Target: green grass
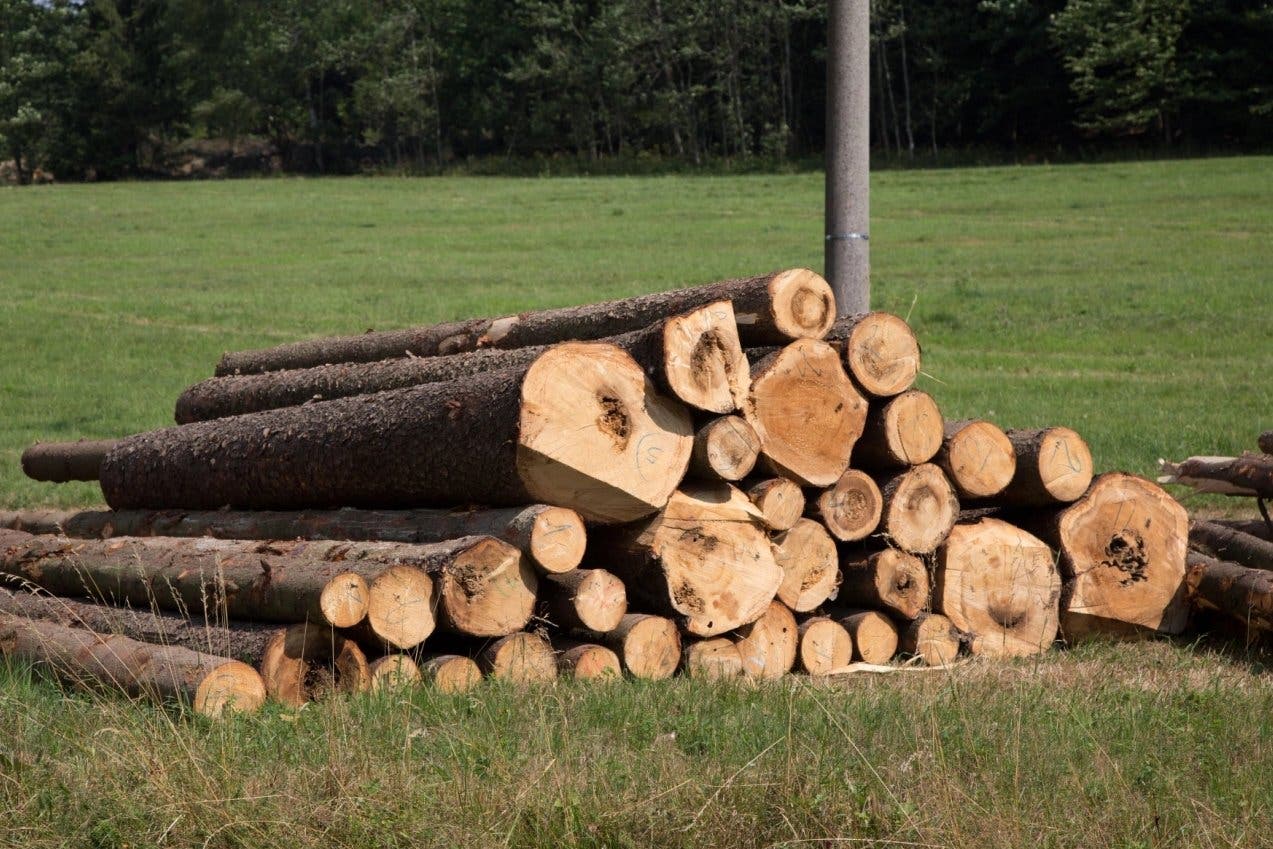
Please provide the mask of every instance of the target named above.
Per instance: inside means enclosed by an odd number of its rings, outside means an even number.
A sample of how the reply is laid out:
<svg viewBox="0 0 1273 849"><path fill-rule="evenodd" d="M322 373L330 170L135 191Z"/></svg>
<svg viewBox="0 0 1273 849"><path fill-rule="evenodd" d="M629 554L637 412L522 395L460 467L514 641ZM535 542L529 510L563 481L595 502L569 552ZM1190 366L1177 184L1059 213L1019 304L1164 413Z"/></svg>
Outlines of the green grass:
<svg viewBox="0 0 1273 849"><path fill-rule="evenodd" d="M865 845L1145 847L1267 845L1273 820L1273 687L1260 655L1162 642L1081 648L1029 662L817 684L709 686L687 681L595 687L564 684L526 696L493 686L453 699L423 691L397 698L361 698L215 723L106 696L64 696L24 670L0 670L0 846L816 846ZM596 300L795 265L821 266L821 178L816 174L697 178L293 180L49 187L0 193L0 506L95 504L94 486L43 486L22 479L17 456L33 440L106 437L167 424L178 391L209 374L221 351L306 337ZM1150 473L1158 456L1239 452L1268 426L1273 358L1273 158L878 174L873 183L874 303L909 317L924 343L926 387L950 416L984 415L1010 426L1068 423L1090 439L1098 466Z"/></svg>

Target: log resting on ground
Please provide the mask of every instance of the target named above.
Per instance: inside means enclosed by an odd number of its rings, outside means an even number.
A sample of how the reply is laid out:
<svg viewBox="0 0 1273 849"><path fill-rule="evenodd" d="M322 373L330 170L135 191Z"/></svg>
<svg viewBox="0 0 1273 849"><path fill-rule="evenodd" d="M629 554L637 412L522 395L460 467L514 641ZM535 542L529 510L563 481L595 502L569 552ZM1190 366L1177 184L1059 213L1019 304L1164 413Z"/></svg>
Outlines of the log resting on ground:
<svg viewBox="0 0 1273 849"><path fill-rule="evenodd" d="M1177 464L1160 459L1161 473L1158 482L1188 486L1198 492L1266 498L1273 498L1273 456L1248 452L1238 457L1205 456L1191 457Z"/></svg>
<svg viewBox="0 0 1273 849"><path fill-rule="evenodd" d="M852 637L843 625L827 617L810 617L799 624L799 645L797 655L797 667L808 674L816 676L823 675L847 665L852 661L853 651Z"/></svg>
<svg viewBox="0 0 1273 849"><path fill-rule="evenodd" d="M298 707L312 701L320 701L336 693L356 693L371 690L372 675L365 655L355 641L326 626L313 623L303 623L290 626L277 632L266 647L260 670L270 697L288 706Z"/></svg>
<svg viewBox="0 0 1273 849"><path fill-rule="evenodd" d="M1190 544L1197 548L1201 548L1220 559L1236 562L1247 567L1273 571L1273 543L1257 536L1212 522L1204 521L1196 521L1189 525L1188 534Z"/></svg>
<svg viewBox="0 0 1273 849"><path fill-rule="evenodd" d="M1196 552L1188 552L1188 571L1186 581L1190 603L1195 609L1216 611L1243 625L1251 631L1273 632L1273 572L1245 567L1239 564L1218 560Z"/></svg>

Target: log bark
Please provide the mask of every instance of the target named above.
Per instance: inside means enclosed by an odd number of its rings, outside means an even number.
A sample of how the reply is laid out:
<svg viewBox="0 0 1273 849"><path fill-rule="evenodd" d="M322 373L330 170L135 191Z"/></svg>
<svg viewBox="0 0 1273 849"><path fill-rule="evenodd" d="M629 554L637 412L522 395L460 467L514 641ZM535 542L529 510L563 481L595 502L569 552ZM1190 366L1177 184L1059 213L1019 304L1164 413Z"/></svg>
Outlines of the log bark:
<svg viewBox="0 0 1273 849"><path fill-rule="evenodd" d="M898 395L912 386L920 370L920 347L914 333L904 320L894 315L881 312L873 312L837 320L827 335L842 353L848 371L858 386L870 396L880 398Z"/></svg>
<svg viewBox="0 0 1273 849"><path fill-rule="evenodd" d="M563 629L582 629L603 632L614 630L627 612L627 595L624 583L617 577L604 569L578 569L571 572L549 576L541 585L541 596L544 600L549 621Z"/></svg>
<svg viewBox="0 0 1273 849"><path fill-rule="evenodd" d="M799 641L799 629L791 610L780 602L774 600L758 619L738 629L734 642L741 657L744 676L751 678L776 679L791 671L794 665Z"/></svg>
<svg viewBox="0 0 1273 849"><path fill-rule="evenodd" d="M567 646L562 645L563 650L557 656L559 674L568 675L576 679L587 680L611 678L617 679L622 677L622 668L618 657L611 649L597 644L579 643Z"/></svg>
<svg viewBox="0 0 1273 849"><path fill-rule="evenodd" d="M887 663L897 652L899 640L897 630L889 618L878 611L860 610L848 613L837 621L848 631L852 638L855 659L868 663L879 664Z"/></svg>
<svg viewBox="0 0 1273 849"><path fill-rule="evenodd" d="M519 632L501 638L482 648L477 657L478 665L489 677L519 685L550 683L556 680L558 676L556 656L548 642L539 636L524 632Z"/></svg>
<svg viewBox="0 0 1273 849"><path fill-rule="evenodd" d="M755 466L760 450L760 440L753 427L740 416L730 415L713 419L696 430L689 467L690 476L710 481L739 481L748 475Z"/></svg>
<svg viewBox="0 0 1273 849"><path fill-rule="evenodd" d="M740 677L743 673L743 661L738 649L733 640L724 637L685 641L683 652L682 666L686 675L691 678L710 680L725 680Z"/></svg>
<svg viewBox="0 0 1273 849"><path fill-rule="evenodd" d="M919 390L910 390L887 400L870 406L862 436L854 446L851 461L855 468L870 469L886 469L901 468L925 463L934 457L942 445L944 421L936 402L926 393Z"/></svg>
<svg viewBox="0 0 1273 849"><path fill-rule="evenodd" d="M481 350L447 356L407 357L369 362L338 363L262 373L233 374L210 378L187 388L177 400L174 417L179 424L201 421L419 385L452 381L507 368L525 369L551 346L538 345L507 350ZM679 316L660 317L647 328L604 339L634 357L659 388L695 408L725 414L742 405L749 380L747 362L739 342L734 310L728 300L709 304Z"/></svg>
<svg viewBox="0 0 1273 849"><path fill-rule="evenodd" d="M259 673L240 661L193 651L180 646L160 646L116 635L110 635L0 612L0 656L31 664L67 683L81 686L89 684L106 689L121 689L129 695L157 701L180 700L202 715L217 717L228 711L253 712L263 704L267 693Z"/></svg>
<svg viewBox="0 0 1273 849"><path fill-rule="evenodd" d="M1160 487L1138 476L1116 472L1096 476L1086 494L1065 508L1035 515L1019 523L1058 551L1063 587L1060 603L1060 629L1066 641L1075 642L1094 636L1134 636L1150 633L1181 634L1188 619L1184 585L1188 522L1186 511Z"/></svg>
<svg viewBox="0 0 1273 849"><path fill-rule="evenodd" d="M833 486L821 492L808 506L808 515L820 521L835 539L846 542L862 540L874 533L879 526L883 509L883 499L878 486L870 476L860 470L848 469Z"/></svg>
<svg viewBox="0 0 1273 849"><path fill-rule="evenodd" d="M119 536L208 537L243 540L287 540L291 539L436 543L467 536L493 536L523 551L543 573L571 571L579 564L586 546L586 531L582 518L573 510L539 504L525 507L389 511L343 509L328 511L182 511L178 510L0 511L0 527L40 534L58 534L78 538L107 538Z"/></svg>
<svg viewBox="0 0 1273 849"><path fill-rule="evenodd" d="M369 673L371 680L371 690L379 692L406 689L419 685L423 679L418 665L409 655L398 653L381 656L369 664Z"/></svg>
<svg viewBox="0 0 1273 849"><path fill-rule="evenodd" d="M911 554L928 554L933 552L951 530L959 513L959 504L953 488L939 468L932 464L924 464L878 480L884 504L879 530L891 544Z"/></svg>
<svg viewBox="0 0 1273 849"><path fill-rule="evenodd" d="M1087 489L1093 477L1092 456L1086 443L1075 431L1062 427L1051 427L1033 430L1010 430L1005 433L1012 444L1016 460L1015 472L1011 482L996 499L1001 502L1024 506L1044 506L1071 502L1079 498Z"/></svg>
<svg viewBox="0 0 1273 849"><path fill-rule="evenodd" d="M633 677L652 680L660 680L673 676L679 664L681 653L681 641L679 632L672 620L662 617L644 614L626 614L614 630L607 632L579 632L584 639L607 646L617 654L625 671Z"/></svg>
<svg viewBox="0 0 1273 849"><path fill-rule="evenodd" d="M691 635L719 636L759 617L777 592L783 576L761 524L759 512L742 492L726 484L694 484L674 494L663 511L651 520L624 527L599 529L591 535L588 556L591 562L604 563L624 581L631 599L640 601L647 609L676 618Z"/></svg>
<svg viewBox="0 0 1273 849"><path fill-rule="evenodd" d="M810 519L800 519L793 528L775 536L773 540L774 557L783 574L775 597L794 612L807 612L813 610L835 595L840 582L839 560L835 542L822 525Z"/></svg>
<svg viewBox="0 0 1273 849"><path fill-rule="evenodd" d="M459 381L427 385L169 428L124 439L104 460L100 478L107 501L113 508L262 509L353 507L391 508L480 504L506 506L545 503L571 508L597 522L623 522L644 517L660 509L684 474L692 443L690 418L681 405L656 393L634 361L624 352L605 344L566 343L552 348L527 369L494 372Z"/></svg>
<svg viewBox="0 0 1273 849"><path fill-rule="evenodd" d="M423 680L441 692L451 694L467 692L480 684L482 680L482 671L474 660L466 656L449 654L424 655L418 663Z"/></svg>
<svg viewBox="0 0 1273 849"><path fill-rule="evenodd" d="M753 364L751 386L742 414L756 431L761 443L762 465L772 474L790 478L804 486L825 487L834 484L848 467L850 454L863 429L867 410L866 402L847 377L833 348L818 340L798 340Z"/></svg>
<svg viewBox="0 0 1273 849"><path fill-rule="evenodd" d="M115 445L118 440L81 440L72 442L37 443L24 450L21 459L22 471L31 479L47 482L98 481L100 467L105 456Z"/></svg>
<svg viewBox="0 0 1273 849"><path fill-rule="evenodd" d="M848 665L852 661L853 643L851 635L843 625L827 617L812 617L799 624L799 642L796 667L810 675L820 676Z"/></svg>
<svg viewBox="0 0 1273 849"><path fill-rule="evenodd" d="M930 586L926 565L919 558L896 549L891 548L874 552L842 551L840 559L842 580L837 601L858 608L869 608L889 611L904 619L914 619L929 606Z"/></svg>
<svg viewBox="0 0 1273 849"><path fill-rule="evenodd" d="M938 552L933 595L934 608L948 618L957 629L969 635L971 652L980 655L1003 657L1036 654L1045 650L1056 640L1061 581L1050 550L1044 542L1014 526L997 519L987 518L971 524L955 526Z"/></svg>
<svg viewBox="0 0 1273 849"><path fill-rule="evenodd" d="M337 693L367 692L371 687L372 679L366 657L355 641L328 627L314 623L301 623L278 631L267 646L260 667L260 672L270 697L288 706L299 707L311 701L321 701Z"/></svg>
<svg viewBox="0 0 1273 849"><path fill-rule="evenodd" d="M1160 461L1162 473L1157 482L1188 486L1199 492L1266 498L1273 498L1273 456L1248 452L1238 457L1191 457L1179 463Z"/></svg>
<svg viewBox="0 0 1273 849"><path fill-rule="evenodd" d="M795 525L805 511L806 502L804 494L798 485L789 479L778 477L764 479L751 484L746 491L749 498L760 512L762 524L771 531L786 531Z"/></svg>
<svg viewBox="0 0 1273 849"><path fill-rule="evenodd" d="M1253 519L1214 519L1213 523L1228 529L1256 537L1267 542L1273 542L1273 525L1261 518Z"/></svg>
<svg viewBox="0 0 1273 849"><path fill-rule="evenodd" d="M962 636L947 617L934 613L922 613L903 628L899 636L899 648L905 654L918 657L928 666L939 666L953 662L957 658L962 641Z"/></svg>
<svg viewBox="0 0 1273 849"><path fill-rule="evenodd" d="M950 480L961 498L974 499L991 498L1000 494L1012 481L1016 467L1016 454L1012 443L1002 429L990 422L982 420L963 420L945 423L943 442L934 460Z"/></svg>
<svg viewBox="0 0 1273 849"><path fill-rule="evenodd" d="M795 338L822 338L834 323L835 305L829 285L819 275L806 269L792 269L754 277L594 304L539 311L493 319L475 319L401 330L302 341L260 350L224 354L216 369L217 376L303 368L335 362L368 362L406 356L426 357L489 348L516 348L575 340L598 339L644 328L657 320L723 300L732 302L740 337L750 345L779 344Z"/></svg>
<svg viewBox="0 0 1273 849"><path fill-rule="evenodd" d="M1216 611L1241 624L1250 632L1273 632L1273 572L1245 567L1239 564L1218 560L1196 552L1188 552L1188 570L1186 582L1190 604L1196 609Z"/></svg>
<svg viewBox="0 0 1273 849"><path fill-rule="evenodd" d="M1188 525L1188 542L1220 559L1232 561L1251 568L1273 571L1273 542L1213 522L1195 521Z"/></svg>

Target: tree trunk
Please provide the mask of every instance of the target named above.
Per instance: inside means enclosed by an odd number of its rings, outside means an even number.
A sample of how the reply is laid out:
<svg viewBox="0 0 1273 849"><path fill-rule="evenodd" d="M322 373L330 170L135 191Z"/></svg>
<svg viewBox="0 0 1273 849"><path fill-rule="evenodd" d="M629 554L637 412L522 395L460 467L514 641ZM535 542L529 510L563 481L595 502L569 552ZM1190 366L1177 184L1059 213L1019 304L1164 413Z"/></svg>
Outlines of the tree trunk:
<svg viewBox="0 0 1273 849"><path fill-rule="evenodd" d="M503 637L484 647L478 654L477 659L479 666L489 677L519 685L554 682L558 676L556 656L550 644L541 637L528 633L520 632Z"/></svg>
<svg viewBox="0 0 1273 849"><path fill-rule="evenodd" d="M950 480L961 498L975 499L990 498L998 495L1011 483L1016 467L1016 454L1012 443L1002 429L989 422L980 420L964 420L945 424L942 445L934 460Z"/></svg>
<svg viewBox="0 0 1273 849"><path fill-rule="evenodd" d="M682 666L687 677L711 680L724 680L740 677L743 673L743 664L742 657L734 641L726 637L718 637L709 639L686 641L683 651Z"/></svg>
<svg viewBox="0 0 1273 849"><path fill-rule="evenodd" d="M934 613L922 613L908 624L902 631L899 638L899 647L903 653L921 658L926 666L940 666L952 662L957 658L962 640L959 632L947 617Z"/></svg>
<svg viewBox="0 0 1273 849"><path fill-rule="evenodd" d="M179 511L175 510L36 511L0 512L0 527L42 534L58 534L78 538L108 538L118 536L208 537L244 540L285 540L289 539L437 543L466 536L494 536L522 551L545 573L570 571L579 564L586 546L586 530L581 517L573 510L545 505L532 505L525 507L440 510L376 511L347 508L331 511Z"/></svg>
<svg viewBox="0 0 1273 849"><path fill-rule="evenodd" d="M1025 506L1043 506L1072 502L1086 492L1093 475L1092 456L1086 443L1075 431L1062 427L1052 427L1034 430L1010 430L1005 433L1012 444L1016 460L1015 472L1011 482L996 499L1004 503Z"/></svg>
<svg viewBox="0 0 1273 849"><path fill-rule="evenodd" d="M943 419L937 405L928 394L918 390L909 390L886 401L870 406L862 436L854 447L851 460L855 468L885 469L906 467L928 462L941 447L943 436Z"/></svg>
<svg viewBox="0 0 1273 849"><path fill-rule="evenodd" d="M747 495L760 513L762 524L771 531L785 531L794 526L804 512L806 503L804 494L797 484L786 478L777 477L760 480L747 488Z"/></svg>
<svg viewBox="0 0 1273 849"><path fill-rule="evenodd" d="M919 372L921 359L918 340L908 324L898 316L882 312L873 312L840 319L833 326L826 336L842 355L848 373L864 393L875 398L891 397L900 394L912 386Z"/></svg>
<svg viewBox="0 0 1273 849"><path fill-rule="evenodd" d="M397 653L381 656L369 664L369 673L371 680L371 690L376 691L401 690L417 686L422 680L422 675L418 665L409 655Z"/></svg>
<svg viewBox="0 0 1273 849"><path fill-rule="evenodd" d="M696 431L689 466L689 476L704 480L733 482L741 480L751 472L759 456L760 440L753 427L741 416L729 415L710 420Z"/></svg>
<svg viewBox="0 0 1273 849"><path fill-rule="evenodd" d="M777 534L773 540L774 558L784 574L775 597L794 612L808 612L818 607L835 594L840 581L839 560L835 542L825 528L818 522L808 519L801 519L790 530Z"/></svg>
<svg viewBox="0 0 1273 849"><path fill-rule="evenodd" d="M797 656L797 667L811 676L825 675L850 663L853 655L853 640L847 629L839 623L827 617L812 617L799 624L799 644Z"/></svg>
<svg viewBox="0 0 1273 849"><path fill-rule="evenodd" d="M1246 627L1248 631L1273 632L1273 572L1245 567L1235 563L1218 560L1196 552L1188 552L1188 571L1186 581L1190 603L1196 609L1217 611Z"/></svg>
<svg viewBox="0 0 1273 849"><path fill-rule="evenodd" d="M571 572L549 576L541 585L541 597L546 603L549 622L563 629L582 629L600 632L610 631L617 627L627 610L627 594L623 582L614 575L602 569L577 569Z"/></svg>
<svg viewBox="0 0 1273 849"><path fill-rule="evenodd" d="M1235 562L1251 568L1273 571L1273 543L1249 534L1207 521L1195 521L1188 525L1188 541L1195 547L1199 547L1221 559Z"/></svg>
<svg viewBox="0 0 1273 849"><path fill-rule="evenodd" d="M338 363L280 371L214 377L191 386L177 400L175 415L177 423L189 423L431 383L448 382L508 368L525 369L550 348L547 344L518 348L473 351L451 355L397 358L370 362ZM747 362L741 348L733 309L729 301L713 302L679 316L660 317L647 328L604 339L632 356L662 390L699 409L725 414L743 405L749 379Z"/></svg>
<svg viewBox="0 0 1273 849"><path fill-rule="evenodd" d="M878 486L870 476L856 469L848 469L833 486L821 492L815 500L809 504L808 515L821 521L833 537L845 543L864 539L876 531L882 518L883 499Z"/></svg>
<svg viewBox="0 0 1273 849"><path fill-rule="evenodd" d="M567 645L563 643L561 652L556 659L559 673L581 680L604 679L617 679L622 677L622 668L618 656L610 649L597 644L579 643Z"/></svg>
<svg viewBox="0 0 1273 849"><path fill-rule="evenodd" d="M896 628L888 617L876 611L868 610L857 610L849 613L838 621L851 635L855 658L864 662L876 664L888 663L898 651L898 634Z"/></svg>
<svg viewBox="0 0 1273 849"><path fill-rule="evenodd" d="M748 678L777 679L791 671L795 662L799 640L799 629L790 608L775 600L758 619L738 629L735 642L742 660L743 674Z"/></svg>
<svg viewBox="0 0 1273 849"><path fill-rule="evenodd" d="M890 548L875 552L843 552L840 561L842 580L837 601L854 607L886 610L908 620L916 617L929 606L930 585L926 566L920 558Z"/></svg>
<svg viewBox="0 0 1273 849"><path fill-rule="evenodd" d="M312 623L302 623L278 631L267 646L260 667L261 676L270 697L288 706L299 707L311 701L321 701L336 693L367 692L372 686L371 674L365 655L354 641L328 627Z"/></svg>
<svg viewBox="0 0 1273 849"><path fill-rule="evenodd" d="M625 582L630 597L639 600L653 610L679 619L689 633L698 636L717 636L759 618L777 591L783 577L759 520L759 513L743 493L726 484L688 486L671 497L666 508L650 521L591 534L589 553L590 562L605 563Z"/></svg>
<svg viewBox="0 0 1273 849"><path fill-rule="evenodd" d="M441 692L451 694L466 692L478 686L482 680L482 672L476 662L467 656L448 654L424 655L418 662L423 680Z"/></svg>
<svg viewBox="0 0 1273 849"><path fill-rule="evenodd" d="M791 478L804 486L826 487L833 484L848 467L850 453L862 432L867 410L866 402L846 376L835 351L825 343L815 340L799 340L753 364L751 389L742 413L759 436L766 467L771 473Z"/></svg>
<svg viewBox="0 0 1273 849"><path fill-rule="evenodd" d="M946 616L957 629L969 635L973 654L1001 657L1037 654L1047 649L1057 637L1060 577L1054 565L1052 553L1045 543L1014 526L997 519L990 518L954 527L938 552L933 595L934 608Z"/></svg>
<svg viewBox="0 0 1273 849"><path fill-rule="evenodd" d="M74 442L37 443L24 450L21 459L22 471L31 479L47 482L94 481L99 480L99 471L105 456L116 444L118 440L81 440Z"/></svg>
<svg viewBox="0 0 1273 849"><path fill-rule="evenodd" d="M507 349L550 344L568 340L598 339L642 329L657 321L719 301L732 301L740 338L750 345L781 344L791 339L823 337L834 321L835 307L831 289L824 279L808 269L793 269L744 279L730 280L697 287L575 307L558 308L493 319L473 319L402 330L308 340L252 351L224 354L216 369L217 376L303 368L336 362L367 362L407 356L425 357L471 351L489 347Z"/></svg>
<svg viewBox="0 0 1273 849"><path fill-rule="evenodd" d="M584 517L601 522L631 521L659 510L684 474L692 444L690 419L680 404L653 393L635 361L611 345L568 343L552 348L525 371L492 372L460 381L427 385L170 428L124 439L103 461L100 480L108 502L114 508L268 509L354 507L393 508L464 504L517 505L540 502L577 509Z"/></svg>
<svg viewBox="0 0 1273 849"><path fill-rule="evenodd" d="M1246 534L1268 542L1273 542L1273 525L1261 518L1253 519L1215 519L1213 523L1228 529Z"/></svg>
<svg viewBox="0 0 1273 849"><path fill-rule="evenodd" d="M675 625L670 619L644 614L626 614L614 630L606 632L579 632L586 640L607 646L617 654L625 671L634 677L652 680L660 680L673 676L679 664L681 653L681 638Z"/></svg>
<svg viewBox="0 0 1273 849"><path fill-rule="evenodd" d="M1199 492L1267 498L1273 498L1273 456L1248 452L1238 457L1191 457L1177 464L1162 461L1163 476L1158 478L1158 483L1170 483L1188 486Z"/></svg>
<svg viewBox="0 0 1273 849"><path fill-rule="evenodd" d="M930 554L947 537L959 513L958 500L951 485L937 466L930 464L916 466L878 481L884 504L880 526L881 533L894 545L911 554Z"/></svg>
<svg viewBox="0 0 1273 849"><path fill-rule="evenodd" d="M266 691L259 673L240 661L197 652L180 646L159 646L118 635L108 635L0 612L0 656L48 669L55 677L74 685L92 684L107 689L119 688L131 696L159 701L179 699L201 714L216 717L227 711L254 712L264 703Z"/></svg>

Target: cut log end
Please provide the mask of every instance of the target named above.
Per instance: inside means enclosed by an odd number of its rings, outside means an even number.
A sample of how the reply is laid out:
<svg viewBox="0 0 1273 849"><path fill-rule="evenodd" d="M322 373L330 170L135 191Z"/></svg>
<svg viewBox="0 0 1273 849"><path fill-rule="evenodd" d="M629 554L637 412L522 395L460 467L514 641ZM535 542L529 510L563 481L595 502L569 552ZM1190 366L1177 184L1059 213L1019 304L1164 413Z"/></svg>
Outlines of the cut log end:
<svg viewBox="0 0 1273 849"><path fill-rule="evenodd" d="M928 666L941 666L952 662L957 658L961 643L961 635L948 618L940 614L929 613L921 615L910 623L900 634L900 648L903 653L918 657Z"/></svg>
<svg viewBox="0 0 1273 849"><path fill-rule="evenodd" d="M458 655L443 654L430 656L424 659L419 665L422 678L442 693L453 694L466 692L478 686L482 680L482 672L477 663L469 657Z"/></svg>
<svg viewBox="0 0 1273 849"><path fill-rule="evenodd" d="M803 491L796 483L786 478L779 477L762 480L747 489L747 495L760 512L763 524L772 531L786 531L793 527L805 511L806 501Z"/></svg>
<svg viewBox="0 0 1273 849"><path fill-rule="evenodd" d="M808 269L790 269L774 275L767 286L772 300L773 325L777 331L792 339L820 339L828 333L835 321L836 307L831 287L823 277Z"/></svg>
<svg viewBox="0 0 1273 849"><path fill-rule="evenodd" d="M586 531L582 518L576 511L560 507L547 506L536 512L530 529L529 553L534 562L546 573L564 573L575 569L581 561L586 548Z"/></svg>
<svg viewBox="0 0 1273 849"><path fill-rule="evenodd" d="M847 665L852 661L853 643L851 635L843 625L827 617L815 617L805 620L799 627L798 667L809 675L820 676Z"/></svg>
<svg viewBox="0 0 1273 849"><path fill-rule="evenodd" d="M881 528L894 545L912 554L928 554L935 550L951 529L958 516L959 508L958 500L953 488L938 466L931 464L924 464L910 469L883 482L880 487L884 502Z"/></svg>
<svg viewBox="0 0 1273 849"><path fill-rule="evenodd" d="M813 610L835 594L840 580L837 549L834 541L823 525L808 519L801 519L791 529L776 536L773 541L775 561L783 571L782 581L777 591L777 598L793 611L802 612Z"/></svg>
<svg viewBox="0 0 1273 849"><path fill-rule="evenodd" d="M868 415L862 437L854 448L852 463L859 468L898 468L925 463L935 456L942 445L944 422L937 404L927 393L917 390L909 390L885 402L874 405Z"/></svg>
<svg viewBox="0 0 1273 849"><path fill-rule="evenodd" d="M744 675L752 678L773 679L778 678L790 671L794 667L799 639L799 630L792 612L780 602L772 602L760 618L738 629L738 636L735 643L742 659Z"/></svg>
<svg viewBox="0 0 1273 849"><path fill-rule="evenodd" d="M434 580L422 570L411 566L400 565L388 568L371 581L368 592L367 623L372 633L390 647L398 649L410 649L422 643L436 628Z"/></svg>
<svg viewBox="0 0 1273 849"><path fill-rule="evenodd" d="M743 661L738 649L733 641L724 637L713 638L686 642L683 653L683 667L687 677L710 680L724 680L740 677L743 673Z"/></svg>
<svg viewBox="0 0 1273 849"><path fill-rule="evenodd" d="M1011 442L1002 429L987 421L975 420L948 424L937 462L953 483L960 495L972 499L993 497L1003 491L1011 482L1016 470L1016 456Z"/></svg>
<svg viewBox="0 0 1273 849"><path fill-rule="evenodd" d="M261 675L248 664L231 660L217 667L201 681L194 695L192 707L199 714L217 718L227 712L254 712L262 706L267 696L266 688Z"/></svg>
<svg viewBox="0 0 1273 849"><path fill-rule="evenodd" d="M501 638L483 649L478 658L479 665L494 679L521 685L554 682L558 676L556 657L549 642L535 635L523 632L519 632Z"/></svg>
<svg viewBox="0 0 1273 849"><path fill-rule="evenodd" d="M876 611L857 611L842 618L839 623L851 634L855 658L867 663L880 664L888 662L898 652L899 636L896 628L888 617Z"/></svg>
<svg viewBox="0 0 1273 849"><path fill-rule="evenodd" d="M361 576L352 572L345 572L336 576L325 585L320 593L319 607L327 623L334 627L341 628L353 627L367 615L370 599L368 582Z"/></svg>
<svg viewBox="0 0 1273 849"><path fill-rule="evenodd" d="M750 380L748 362L740 344L734 311L730 301L719 301L682 315L668 319L663 325L663 374L668 388L677 398L695 408L709 412L728 413L742 406Z"/></svg>
<svg viewBox="0 0 1273 849"><path fill-rule="evenodd" d="M679 632L672 621L663 617L638 614L627 614L614 632L620 647L618 652L625 669L636 678L659 680L671 677L677 669L681 653L681 642Z"/></svg>
<svg viewBox="0 0 1273 849"><path fill-rule="evenodd" d="M417 685L422 679L422 674L418 665L411 657L403 654L390 654L377 659L370 664L369 668L372 684L372 690L378 692L403 689Z"/></svg>
<svg viewBox="0 0 1273 849"><path fill-rule="evenodd" d="M696 432L690 464L690 475L708 480L737 481L749 474L756 464L760 450L760 441L753 427L742 417L730 415L714 419L703 426Z"/></svg>
<svg viewBox="0 0 1273 849"><path fill-rule="evenodd" d="M834 485L821 493L812 506L811 513L821 520L832 536L841 541L848 542L865 539L877 530L882 516L883 500L879 487L872 478L860 470L850 469L843 474Z"/></svg>
<svg viewBox="0 0 1273 849"><path fill-rule="evenodd" d="M888 397L902 393L913 385L920 369L920 350L917 338L907 323L899 317L888 313L874 312L857 319L844 344L844 358L849 372L864 391L875 397Z"/></svg>
<svg viewBox="0 0 1273 849"><path fill-rule="evenodd" d="M1005 501L1028 505L1073 502L1085 493L1093 478L1093 463L1089 447L1078 433L1064 426L1030 431L1011 430L1006 434L1013 445L1016 456L1016 470L1012 481L1002 494Z"/></svg>
<svg viewBox="0 0 1273 849"><path fill-rule="evenodd" d="M930 584L925 564L917 557L892 548L869 554L845 554L841 559L842 584L839 600L850 605L888 610L904 619L913 619L929 606Z"/></svg>
<svg viewBox="0 0 1273 849"><path fill-rule="evenodd" d="M496 637L508 635L525 627L533 614L538 582L534 570L517 549L496 539L485 537L479 538L442 571L437 589L439 595L440 623L452 632L481 637Z"/></svg>
<svg viewBox="0 0 1273 849"><path fill-rule="evenodd" d="M266 647L260 670L267 691L272 698L288 706L298 707L310 701L323 699L335 692L364 692L371 687L371 677L366 657L356 643L327 627L309 623L295 625L280 631Z"/></svg>
<svg viewBox="0 0 1273 849"><path fill-rule="evenodd" d="M576 679L584 680L605 679L616 679L622 676L621 662L615 652L603 646L594 644L581 644L572 647L558 655L557 660L559 671Z"/></svg>
<svg viewBox="0 0 1273 849"><path fill-rule="evenodd" d="M551 592L548 604L554 623L567 628L579 628L599 632L608 632L617 627L627 611L627 593L625 585L617 576L603 569L579 569L572 572L546 578L545 590Z"/></svg>

